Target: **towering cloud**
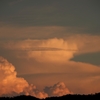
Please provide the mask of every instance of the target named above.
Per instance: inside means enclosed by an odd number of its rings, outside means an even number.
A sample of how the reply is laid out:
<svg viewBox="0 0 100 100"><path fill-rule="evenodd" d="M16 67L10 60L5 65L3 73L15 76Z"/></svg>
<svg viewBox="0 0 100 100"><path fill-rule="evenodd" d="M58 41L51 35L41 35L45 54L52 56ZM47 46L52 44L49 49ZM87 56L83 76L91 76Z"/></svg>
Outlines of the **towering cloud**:
<svg viewBox="0 0 100 100"><path fill-rule="evenodd" d="M18 77L17 76L17 72L15 71L15 67L5 59L2 57L0 57L0 91L1 89L0 94L0 96L6 95L11 96L11 95L13 96L14 94L18 95L22 94L34 96L38 98L45 98L49 96L60 96L68 94L70 94L73 92L70 92L63 82L60 82L50 87L45 87L44 91L39 91L35 85L31 84L28 83L24 78Z"/></svg>
<svg viewBox="0 0 100 100"><path fill-rule="evenodd" d="M49 96L60 96L68 94L72 94L73 93L69 91L69 90L63 82L57 82L59 83L52 85L54 86L47 87L46 86L44 90L47 94L48 93Z"/></svg>
<svg viewBox="0 0 100 100"><path fill-rule="evenodd" d="M28 85L27 81L22 78L19 78L15 75L17 75L17 71L16 73L14 66L5 59L1 57L0 58L0 95L6 94L10 93L9 94L13 92L14 92L18 93L23 92L24 88L26 88Z"/></svg>
<svg viewBox="0 0 100 100"><path fill-rule="evenodd" d="M17 72L15 70L14 66L5 59L2 57L0 57L0 96L5 95L9 95L9 96L14 94L12 93L14 93L18 95L22 93L27 95L31 95L36 97L39 98L44 98L48 96L46 93L42 92L41 92L36 88L37 87L32 84L30 86L27 81L23 78L17 77L16 74L17 76Z"/></svg>

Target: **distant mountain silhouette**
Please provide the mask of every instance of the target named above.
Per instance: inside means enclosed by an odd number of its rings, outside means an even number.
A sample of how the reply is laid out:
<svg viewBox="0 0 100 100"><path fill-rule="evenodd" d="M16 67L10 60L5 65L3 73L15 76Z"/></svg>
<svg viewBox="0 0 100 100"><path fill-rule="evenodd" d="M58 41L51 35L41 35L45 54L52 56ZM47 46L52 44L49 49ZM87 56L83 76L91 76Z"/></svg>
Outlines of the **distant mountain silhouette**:
<svg viewBox="0 0 100 100"><path fill-rule="evenodd" d="M44 99L40 99L32 96L26 96L24 95L12 97L0 97L0 100L51 100L54 99L61 100L65 99L64 100L71 99L75 98L73 99L94 99L94 100L98 98L99 100L100 98L100 93L96 93L94 94L83 95L85 94L82 95L78 94L70 94L62 96L56 97L48 97Z"/></svg>

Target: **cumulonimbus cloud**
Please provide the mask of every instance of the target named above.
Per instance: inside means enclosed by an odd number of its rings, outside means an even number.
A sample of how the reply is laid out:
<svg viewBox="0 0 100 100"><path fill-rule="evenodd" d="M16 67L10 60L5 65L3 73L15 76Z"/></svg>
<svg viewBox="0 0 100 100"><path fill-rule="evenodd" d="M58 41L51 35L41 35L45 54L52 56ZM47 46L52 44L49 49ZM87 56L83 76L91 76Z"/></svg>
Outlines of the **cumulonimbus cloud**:
<svg viewBox="0 0 100 100"><path fill-rule="evenodd" d="M0 53L5 56L9 58L16 66L20 71L19 75L20 74L31 74L29 73L35 74L39 73L41 76L41 73L63 73L61 74L66 73L67 79L67 84L69 81L69 86L77 89L73 91L79 93L80 89L80 93L89 93L99 91L99 83L100 83L99 79L100 67L92 64L79 62L71 61L69 60L75 56L83 54L88 53L100 52L100 35L93 35L81 34L78 32L79 34L75 34L78 33L74 30L78 30L65 27L59 27L55 26L49 27L31 27L19 28L7 26L8 27L3 26L5 27L0 27L1 32L0 33L0 39L1 37L0 44ZM13 65L3 58L1 58L0 69L0 82L1 80L0 86L1 90L0 95L2 95L8 93L13 93L15 92L20 94L21 93L38 97L46 97L48 94L43 91L42 92L38 90L36 86L28 84L28 83L24 78L18 77L17 76L17 71L16 73L15 68ZM48 87L48 91L52 94L49 95L53 95L54 86L50 86L52 87ZM58 81L62 79L62 77L57 77ZM41 81L39 77L38 79L38 83L42 82ZM48 79L47 75L46 77L45 82L46 84L46 79ZM60 93L58 92L57 96ZM76 88L81 87L78 89ZM66 77L63 78L66 79ZM56 38L53 37L58 37ZM26 39L24 40L21 39ZM26 68L29 67L28 69ZM37 75L36 78L37 80Z"/></svg>
<svg viewBox="0 0 100 100"><path fill-rule="evenodd" d="M100 42L100 36L84 35L78 35L77 33L77 35L66 37L66 39L60 38L56 38L46 39L36 40L30 39L18 41L13 41L6 43L1 43L2 48L4 48L8 50L16 50L14 51L18 53L16 53L18 57L30 58L37 60L39 62L63 62L63 63L70 60L72 58L76 55L87 53L100 52L100 46L98 46ZM19 50L20 52L18 55ZM24 51L24 55L23 53Z"/></svg>
<svg viewBox="0 0 100 100"><path fill-rule="evenodd" d="M49 96L60 96L71 93L67 88L63 82L58 83L51 87L46 87L44 90L46 91L39 91L35 85L31 84L28 83L24 78L18 77L17 76L17 72L15 71L15 67L5 59L2 57L0 57L0 91L1 89L0 94L0 96L6 95L11 96L9 95L13 95L13 93L20 95L21 94L34 96L38 98L45 98Z"/></svg>

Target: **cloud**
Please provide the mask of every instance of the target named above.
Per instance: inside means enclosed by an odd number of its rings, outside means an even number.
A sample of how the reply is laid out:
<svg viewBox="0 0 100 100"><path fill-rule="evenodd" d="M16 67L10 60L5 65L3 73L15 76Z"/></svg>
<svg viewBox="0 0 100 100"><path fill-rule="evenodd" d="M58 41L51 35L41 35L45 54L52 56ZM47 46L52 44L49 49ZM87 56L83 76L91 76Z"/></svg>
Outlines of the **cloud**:
<svg viewBox="0 0 100 100"><path fill-rule="evenodd" d="M19 26L21 27L12 26L6 23L2 22L0 22L0 32L1 30L0 35L0 39L13 39L11 40L15 39L13 40L20 39L25 39L29 38L34 39L45 39L57 37L58 38L64 38L68 36L74 34L72 33L76 34L74 33L78 34L84 29L75 27L70 27L54 26L39 26L23 27Z"/></svg>
<svg viewBox="0 0 100 100"><path fill-rule="evenodd" d="M34 51L44 51L48 50L48 51L52 50L56 50L59 49L59 50L67 48L67 49L71 49L69 48L73 46L75 47L71 48L72 49L78 50L78 52L74 52L74 55L77 55L87 53L100 52L100 46L98 46L100 42L100 35L91 35L84 33L85 34L81 34L84 29L75 27L70 27L52 26L44 26L38 27L40 26L28 27L17 27L13 26L5 25L1 23L0 30L1 30L0 35L1 40L3 41L3 45L8 46L6 47L18 49L18 47L20 51L20 49L29 50L31 47L30 53L29 51L29 56L31 57L35 56L33 52ZM6 45L4 44L4 40L8 40L7 42L10 42ZM39 52L37 53L44 54L40 52ZM43 46L44 41L44 47L40 47ZM13 41L8 41L10 40L8 39L12 40ZM71 59L73 56L73 54L70 55L72 55ZM39 58L34 57L37 59ZM18 41L16 40L17 38L18 40ZM64 46L67 45L67 47ZM64 43L61 42L63 41ZM60 48L59 46L60 43ZM71 53L66 53L69 54ZM25 40L22 40L23 39ZM49 45L51 46L48 46ZM51 53L50 54L51 56Z"/></svg>
<svg viewBox="0 0 100 100"><path fill-rule="evenodd" d="M33 27L18 27L10 26L6 24L4 25L5 24L2 25L3 22L0 22L1 23L0 27L1 25L0 30L1 30L0 35L1 38L9 38L7 39L12 38L16 39L25 38L23 39L28 38L35 38L35 39L39 38L39 39L44 37L47 38L48 38L49 35L49 38L52 33L52 35L60 32L65 31L65 29L63 29L63 27L52 26L48 27L50 26L40 27L35 27L37 26Z"/></svg>
<svg viewBox="0 0 100 100"><path fill-rule="evenodd" d="M40 39L30 39L15 41L10 41L7 43L1 43L1 48L4 48L10 50L15 50L16 54L16 56L23 57L27 59L29 58L34 59L39 62L63 62L63 63L70 60L71 58L75 58L73 57L81 54L88 53L100 52L100 46L98 46L100 42L100 36L84 35L80 35L78 34L76 35L69 36L64 39L65 38L56 38L44 39L38 40Z"/></svg>
<svg viewBox="0 0 100 100"><path fill-rule="evenodd" d="M44 90L47 94L48 93L49 96L61 96L69 94L71 94L73 93L69 91L69 90L63 82L57 82L59 83L52 85L54 86L47 87L46 86Z"/></svg>
<svg viewBox="0 0 100 100"><path fill-rule="evenodd" d="M35 85L31 84L24 90L24 94L27 95L29 95L34 96L38 98L44 98L48 97L48 94L42 91L42 92L39 91Z"/></svg>
<svg viewBox="0 0 100 100"><path fill-rule="evenodd" d="M50 87L46 87L45 86L44 91L39 91L35 85L31 84L28 83L24 78L18 77L17 76L17 72L15 71L15 67L5 59L2 57L0 57L0 91L1 89L0 94L0 96L5 96L3 95L8 96L19 95L21 94L34 96L38 98L45 98L49 96L60 96L68 94L70 94L73 92L70 92L63 82L59 82Z"/></svg>
<svg viewBox="0 0 100 100"><path fill-rule="evenodd" d="M66 37L67 40L71 42L75 42L73 43L77 44L78 50L79 51L75 53L78 54L78 55L81 54L89 53L100 52L100 45L99 47L100 39L100 35L89 35L85 34L83 35L75 34L77 35L72 35L68 37Z"/></svg>
<svg viewBox="0 0 100 100"><path fill-rule="evenodd" d="M38 40L26 40L15 43L13 42L9 42L8 44L4 44L4 48L12 50L24 50L26 53L26 58L31 58L36 60L40 62L65 62L69 60L71 58L73 58L75 52L77 52L77 45L74 43L68 43L66 40L62 39L52 38L54 39ZM23 57L22 54L21 56Z"/></svg>
<svg viewBox="0 0 100 100"><path fill-rule="evenodd" d="M33 58L40 62L42 61L43 62L65 62L71 58L72 58L74 53L76 52L77 48L77 47L74 43L70 44L66 43L68 42L63 40L64 39L59 39L55 38L53 39L49 39L41 41L38 41L41 43L37 46L40 47L41 47L45 49L46 47L48 49L49 47L49 51L47 50L34 51L30 50L28 53L28 57L31 58ZM53 48L55 49L52 49Z"/></svg>
<svg viewBox="0 0 100 100"><path fill-rule="evenodd" d="M48 63L42 63L44 62L40 63L38 61L36 66L33 61L32 65L28 64L28 65L23 67L23 71L27 66L29 66L27 70L27 71L23 73L26 73L21 76L25 77L30 83L32 83L36 84L39 88L44 88L46 86L52 86L52 84L54 84L60 81L65 83L69 89L75 93L85 94L99 92L99 89L100 85L99 87L100 82L99 77L100 79L100 67L98 66L87 63L77 62L73 61L69 61L65 63L50 63L46 62ZM32 66L33 67L29 67L31 66ZM27 76L24 76L25 75Z"/></svg>
<svg viewBox="0 0 100 100"><path fill-rule="evenodd" d="M23 92L24 88L28 86L28 85L27 81L22 78L18 78L17 75L16 77L17 73L15 70L15 67L5 59L1 57L0 58L0 91L1 89L0 94L1 95L14 92L18 93Z"/></svg>
<svg viewBox="0 0 100 100"><path fill-rule="evenodd" d="M20 73L17 74L40 74L40 75L37 80L37 75L36 77L34 76L35 81L31 79L32 82L37 81L38 86L40 84L38 83L45 84L49 84L49 80L47 76L45 76L45 80L41 82L42 79L40 79L41 74L53 74L51 73L57 74L55 73L62 74L66 73L64 77L64 74L63 77L54 76L54 80L53 78L49 78L54 81L52 83L56 81L55 80L57 80L56 82L61 81L65 82L66 79L66 83L70 83L67 85L74 88L72 89L74 93L87 93L99 91L98 86L99 88L98 83L100 83L100 81L98 81L100 73L100 67L98 66L87 63L77 62L69 60L75 56L83 54L88 53L100 52L100 45L99 47L100 40L100 36L92 35L82 35L76 34L78 35L70 35L67 37L63 38L59 38L41 39L32 39L18 40L14 40L5 42L0 41L0 47L1 49L6 50L6 54L9 52L10 56L8 57L10 60L13 58L12 63L14 62L16 66L17 70L19 70ZM48 94L43 91L39 91L36 86L36 89L26 89L24 92L25 94L29 94L37 96L40 94L46 97ZM32 86L28 84L28 87L30 88L34 87L34 85L31 87ZM20 80L18 76L16 80ZM20 90L19 89L20 93L24 89ZM3 74L0 75L4 78ZM15 89L17 92L19 91L16 89ZM9 57L13 57L11 59ZM48 83L47 81L48 79Z"/></svg>
<svg viewBox="0 0 100 100"><path fill-rule="evenodd" d="M0 96L7 95L11 96L12 95L17 94L15 95L20 95L22 93L27 95L31 95L36 97L39 98L44 98L48 96L49 95L43 92L40 92L33 84L29 84L24 78L18 77L17 76L17 72L15 71L15 67L5 59L2 57L0 57Z"/></svg>

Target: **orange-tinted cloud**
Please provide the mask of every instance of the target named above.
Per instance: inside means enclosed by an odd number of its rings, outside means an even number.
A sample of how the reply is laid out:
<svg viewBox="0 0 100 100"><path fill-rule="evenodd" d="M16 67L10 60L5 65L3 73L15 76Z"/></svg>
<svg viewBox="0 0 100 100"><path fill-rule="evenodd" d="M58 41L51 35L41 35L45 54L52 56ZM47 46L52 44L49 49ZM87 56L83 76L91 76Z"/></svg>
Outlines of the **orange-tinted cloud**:
<svg viewBox="0 0 100 100"><path fill-rule="evenodd" d="M20 57L17 59L21 59L20 63L21 65L17 68L21 69L20 72L26 74L39 74L44 73L48 74L53 73L67 73L65 78L63 78L70 83L70 88L72 85L74 94L76 92L77 94L79 90L80 93L86 93L95 92L99 90L98 87L100 86L97 86L100 81L98 81L100 71L100 67L98 66L87 63L78 62L72 61L69 60L72 58L80 54L95 52L100 52L100 46L98 46L100 42L100 36L84 35L78 35L80 34L72 36L71 35L65 38L59 38L41 39L42 40L36 39L28 39L24 40L16 41L1 42L1 48L2 48L9 51L12 55L12 50L15 55L14 56L15 58ZM57 77L57 82L62 78ZM47 81L45 80L49 77L46 77L44 82L46 83ZM38 79L38 83L42 82L40 81L42 80ZM36 95L37 95L38 92L34 93L33 94ZM93 89L91 87L94 86L95 88ZM27 63L27 61L30 61L30 63ZM45 96L47 95L42 92ZM92 89L90 89L87 87L89 87ZM27 68L28 66L28 70ZM26 72L25 70L26 68ZM67 76L67 80L66 79ZM55 81L54 79L53 81ZM27 92L26 94L28 94ZM25 64L22 64L23 63ZM37 81L37 78L36 79ZM89 85L90 84L92 85Z"/></svg>
<svg viewBox="0 0 100 100"><path fill-rule="evenodd" d="M3 23L0 23L0 27L1 25L0 29L1 33L0 31L0 37L5 38L41 38L45 37L48 38L48 36L52 35L54 38L54 34L61 33L61 32L65 33L68 28L61 27L55 26L46 26L42 27L36 26L38 27L34 26L36 27L16 27L12 26L5 24L7 25L3 25Z"/></svg>
<svg viewBox="0 0 100 100"><path fill-rule="evenodd" d="M74 43L68 43L66 40L54 38L53 39L41 40L26 40L15 43L14 42L10 42L4 46L5 48L13 50L22 50L26 51L26 58L31 58L35 59L40 62L65 62L69 60L71 58L73 58L75 52L77 52L77 45ZM21 56L23 57L22 54Z"/></svg>
<svg viewBox="0 0 100 100"><path fill-rule="evenodd" d="M7 25L7 23L0 22L0 38L3 38L10 39L8 38L13 39L24 39L29 38L40 39L47 38L45 39L57 37L58 38L64 38L70 35L70 34L72 35L74 33L78 34L79 33L84 29L75 27L70 27L66 26L68 27L56 26L39 26L23 27L13 26Z"/></svg>
<svg viewBox="0 0 100 100"><path fill-rule="evenodd" d="M26 95L29 95L34 96L38 98L44 98L48 97L48 94L44 92L45 91L40 92L35 85L31 84L26 88L25 89L23 93Z"/></svg>
<svg viewBox="0 0 100 100"><path fill-rule="evenodd" d="M9 94L13 92L14 92L18 93L23 92L24 88L28 86L28 85L27 81L22 78L20 78L15 75L17 75L17 71L16 73L14 66L5 59L1 57L0 58L0 91L1 89L0 94L1 95L9 93Z"/></svg>
<svg viewBox="0 0 100 100"><path fill-rule="evenodd" d="M100 52L100 46L98 46L100 42L100 35L89 35L85 34L79 35L81 34L75 34L77 35L72 35L68 37L66 37L66 41L67 40L70 42L75 42L73 43L77 44L78 50L79 51L75 53L77 54L82 54L89 53Z"/></svg>
<svg viewBox="0 0 100 100"><path fill-rule="evenodd" d="M55 38L54 39L50 39L41 41L39 41L40 43L41 44L36 47L41 47L45 49L46 48L48 48L48 50L41 50L40 48L39 52L37 49L37 51L31 50L28 52L28 57L31 58L35 59L40 62L65 62L69 60L71 58L72 58L74 53L76 52L77 48L76 44L73 43L69 44L68 45L67 41L62 40L64 39L59 39ZM53 48L55 49L52 49Z"/></svg>
<svg viewBox="0 0 100 100"><path fill-rule="evenodd" d="M59 82L59 83L52 85L54 86L49 87L45 87L44 91L39 91L35 85L31 84L28 83L24 78L18 77L17 76L17 72L15 71L15 67L5 59L2 57L0 57L0 91L1 89L0 94L0 96L6 95L10 96L13 95L11 96L15 95L12 93L16 93L14 94L18 95L22 94L34 96L38 98L45 98L49 96L60 96L68 94L70 94L73 92L70 92L63 82Z"/></svg>
<svg viewBox="0 0 100 100"><path fill-rule="evenodd" d="M40 92L32 83L31 85L23 78L15 76L17 75L17 72L15 71L15 67L5 59L2 57L0 57L0 96L5 95L10 95L12 94L13 96L13 93L17 93L15 94L20 95L20 93L27 94L25 95L30 95L34 96L38 98L44 98L48 96L49 95L43 92Z"/></svg>
<svg viewBox="0 0 100 100"><path fill-rule="evenodd" d="M69 94L71 94L73 93L69 91L69 90L63 82L57 82L59 83L52 85L54 86L47 87L46 86L44 90L47 94L48 93L49 96L61 96Z"/></svg>
<svg viewBox="0 0 100 100"><path fill-rule="evenodd" d="M77 33L77 35L66 37L66 39L60 38L59 40L59 38L43 39L39 40L29 39L17 41L15 42L16 41L11 41L7 43L1 43L2 48L4 48L10 50L15 50L17 56L27 58L27 59L30 58L37 60L39 62L63 62L63 63L70 60L72 58L76 55L87 53L98 52L100 52L100 46L98 46L100 42L100 36L84 35L78 35ZM16 52L17 50L21 52L19 55L17 52ZM24 54L22 53L24 50Z"/></svg>

